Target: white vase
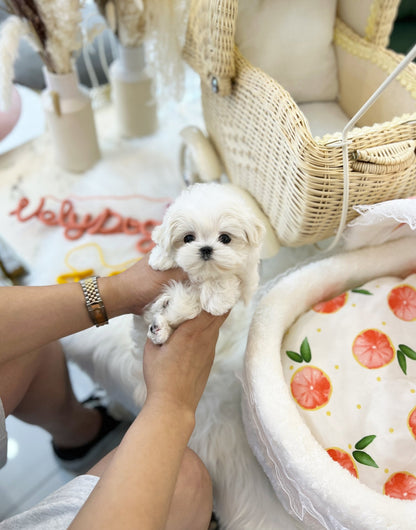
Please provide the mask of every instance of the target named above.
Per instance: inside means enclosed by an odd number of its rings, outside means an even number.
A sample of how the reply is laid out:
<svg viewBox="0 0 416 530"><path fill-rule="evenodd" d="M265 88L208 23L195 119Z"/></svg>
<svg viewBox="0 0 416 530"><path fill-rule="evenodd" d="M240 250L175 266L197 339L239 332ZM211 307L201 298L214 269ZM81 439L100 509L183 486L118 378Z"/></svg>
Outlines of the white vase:
<svg viewBox="0 0 416 530"><path fill-rule="evenodd" d="M100 159L100 154L91 102L87 89L80 85L75 71L67 74L56 74L49 72L44 66L43 71L47 87L42 94L42 99L55 156L57 162L63 169L73 172L83 172L92 167Z"/></svg>
<svg viewBox="0 0 416 530"><path fill-rule="evenodd" d="M110 76L113 100L119 129L121 136L129 138L146 136L154 133L157 128L157 109L152 92L152 80L146 73L145 65L144 50L142 46L136 47L125 47L119 44L119 56L110 66Z"/></svg>

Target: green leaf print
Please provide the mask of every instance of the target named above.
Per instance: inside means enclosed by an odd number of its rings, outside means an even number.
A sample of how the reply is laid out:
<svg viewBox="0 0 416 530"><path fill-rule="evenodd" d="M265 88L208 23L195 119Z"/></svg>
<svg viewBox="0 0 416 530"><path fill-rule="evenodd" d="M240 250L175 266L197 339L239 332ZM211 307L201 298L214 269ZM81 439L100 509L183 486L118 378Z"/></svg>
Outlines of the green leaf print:
<svg viewBox="0 0 416 530"><path fill-rule="evenodd" d="M401 350L397 350L397 359L400 367L404 373L405 374L407 374L407 364L406 357L402 351Z"/></svg>
<svg viewBox="0 0 416 530"><path fill-rule="evenodd" d="M356 461L364 465L365 465L377 468L379 467L369 454L363 451L354 451L353 450L352 455Z"/></svg>
<svg viewBox="0 0 416 530"><path fill-rule="evenodd" d="M403 344L399 344L399 350L400 350L409 358L413 360L416 360L416 351L415 351L411 348Z"/></svg>
<svg viewBox="0 0 416 530"><path fill-rule="evenodd" d="M355 449L360 450L361 450L367 447L376 437L376 435L369 435L364 437L355 444Z"/></svg>
<svg viewBox="0 0 416 530"><path fill-rule="evenodd" d="M364 289L352 289L351 292L366 295L372 295L374 294L369 291Z"/></svg>
<svg viewBox="0 0 416 530"><path fill-rule="evenodd" d="M295 362L302 363L303 361L303 359L301 355L293 351L286 351L286 355L292 360Z"/></svg>
<svg viewBox="0 0 416 530"><path fill-rule="evenodd" d="M300 350L301 355L304 361L308 363L311 361L311 351L309 343L307 338L306 336L301 345Z"/></svg>

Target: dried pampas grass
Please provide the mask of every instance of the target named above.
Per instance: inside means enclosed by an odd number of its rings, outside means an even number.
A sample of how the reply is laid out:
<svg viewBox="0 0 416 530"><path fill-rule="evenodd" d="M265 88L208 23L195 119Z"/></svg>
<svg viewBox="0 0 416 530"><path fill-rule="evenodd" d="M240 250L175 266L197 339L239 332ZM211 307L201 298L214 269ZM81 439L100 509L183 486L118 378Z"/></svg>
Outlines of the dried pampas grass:
<svg viewBox="0 0 416 530"><path fill-rule="evenodd" d="M28 32L27 24L21 19L15 16L9 16L0 27L0 33L2 37L0 40L0 110L5 111L11 106L11 90L14 73L13 65L17 55L20 38Z"/></svg>
<svg viewBox="0 0 416 530"><path fill-rule="evenodd" d="M80 0L19 0L5 0L5 5L10 15L0 27L0 70L1 74L0 87L1 108L6 109L10 104L14 62L17 56L19 40L22 36L26 37L40 56L46 67L50 72L58 74L65 74L73 71L73 52L81 47L80 26L82 20Z"/></svg>
<svg viewBox="0 0 416 530"><path fill-rule="evenodd" d="M121 45L127 47L137 47L143 42L146 54L147 71L154 80L155 92L158 99L165 99L174 98L178 101L183 96L185 72L185 64L182 58L182 51L185 40L186 27L190 0L95 0L98 10L105 18L109 27L114 33Z"/></svg>
<svg viewBox="0 0 416 530"><path fill-rule="evenodd" d="M80 30L80 26L82 21L81 6L80 0L55 0L52 2L49 0L36 0L41 17L46 27L47 32L45 49L50 62L48 69L52 72L58 74L65 74L73 71L73 53L82 47L82 42Z"/></svg>
<svg viewBox="0 0 416 530"><path fill-rule="evenodd" d="M40 55L46 67L50 72L60 74L70 73L73 69L72 62L73 52L81 47L82 43L80 36L80 25L82 20L80 0L37 0L4 0L9 12L25 21L28 26L27 38Z"/></svg>
<svg viewBox="0 0 416 530"><path fill-rule="evenodd" d="M143 8L143 3L140 1L138 5L134 0L96 0L96 4L100 13L105 17L110 28L114 33L121 45L127 47L138 47L142 42L144 37L145 27Z"/></svg>
<svg viewBox="0 0 416 530"><path fill-rule="evenodd" d="M190 0L144 0L146 52L146 58L149 66L149 70L155 81L158 98L167 99L172 97L179 101L183 96L185 84L185 65L182 55L186 31ZM143 0L135 0L137 4Z"/></svg>

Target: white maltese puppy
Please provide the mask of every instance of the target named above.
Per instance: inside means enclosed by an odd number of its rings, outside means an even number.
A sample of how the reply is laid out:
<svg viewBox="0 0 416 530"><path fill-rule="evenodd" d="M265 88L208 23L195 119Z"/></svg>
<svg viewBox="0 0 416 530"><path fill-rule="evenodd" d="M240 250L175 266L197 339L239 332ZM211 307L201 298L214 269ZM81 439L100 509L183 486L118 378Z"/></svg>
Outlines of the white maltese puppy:
<svg viewBox="0 0 416 530"><path fill-rule="evenodd" d="M259 280L258 267L260 256L260 249L265 231L263 224L242 198L231 188L215 183L198 183L184 190L178 198L168 209L161 224L154 229L152 237L156 245L151 252L149 262L151 267L159 271L180 266L187 274L190 281L184 283L172 282L166 287L161 295L146 311L144 317L149 326L148 336L156 344L163 344L179 324L186 320L194 318L203 310L215 315L221 315L228 311L241 299L247 304L257 288Z"/></svg>

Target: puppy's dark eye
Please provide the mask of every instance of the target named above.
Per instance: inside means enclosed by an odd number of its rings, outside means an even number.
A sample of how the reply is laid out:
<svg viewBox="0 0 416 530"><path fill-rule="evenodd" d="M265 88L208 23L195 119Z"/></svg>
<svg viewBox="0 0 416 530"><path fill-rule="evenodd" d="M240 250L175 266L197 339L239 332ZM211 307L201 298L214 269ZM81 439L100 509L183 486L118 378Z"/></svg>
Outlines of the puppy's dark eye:
<svg viewBox="0 0 416 530"><path fill-rule="evenodd" d="M183 239L184 243L189 243L195 240L195 236L192 234L189 234L185 235Z"/></svg>
<svg viewBox="0 0 416 530"><path fill-rule="evenodd" d="M224 233L225 234L220 234L219 238L218 238L221 243L225 244L229 244L231 241L231 239L229 235Z"/></svg>

